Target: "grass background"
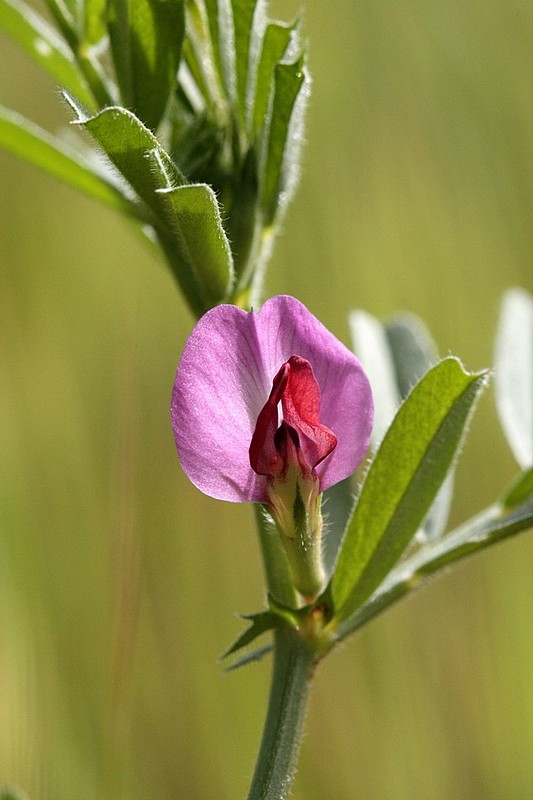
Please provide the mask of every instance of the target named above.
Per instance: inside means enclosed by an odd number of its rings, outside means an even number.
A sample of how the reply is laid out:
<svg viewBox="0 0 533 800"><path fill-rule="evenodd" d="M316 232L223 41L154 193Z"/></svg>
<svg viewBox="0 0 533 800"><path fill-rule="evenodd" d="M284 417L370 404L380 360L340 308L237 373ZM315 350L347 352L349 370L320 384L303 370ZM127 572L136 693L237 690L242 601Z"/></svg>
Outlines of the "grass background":
<svg viewBox="0 0 533 800"><path fill-rule="evenodd" d="M241 628L233 612L258 610L262 602L262 579L250 508L216 502L197 493L179 470L169 423L169 395L177 361L192 322L165 267L144 250L125 222L28 166L0 152L0 779L20 783L34 800L232 800L245 795L258 744L269 677L269 660L226 676L216 659ZM401 4L385 0L309 0L305 16L314 82L301 184L268 276L268 293L293 292L346 342L348 309L360 306L381 317L407 307L425 318L443 353L458 353L473 370L490 364L500 296L509 284L532 289L532 5L525 0L411 0ZM316 679L294 800L525 800L533 795L533 595L531 534L526 534L460 566L374 622L324 664ZM517 470L497 424L491 392L481 403L459 471L453 517L455 523L486 505L512 480ZM55 131L69 119L52 86L9 42L1 40L0 100ZM288 19L298 4L277 0L271 11Z"/></svg>

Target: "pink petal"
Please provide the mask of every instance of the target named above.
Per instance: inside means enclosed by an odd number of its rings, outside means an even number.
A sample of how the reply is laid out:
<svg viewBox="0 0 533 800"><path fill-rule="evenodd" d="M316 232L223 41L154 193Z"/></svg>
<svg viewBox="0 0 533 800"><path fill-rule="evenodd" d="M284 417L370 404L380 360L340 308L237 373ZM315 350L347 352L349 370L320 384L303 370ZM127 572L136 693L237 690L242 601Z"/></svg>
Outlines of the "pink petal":
<svg viewBox="0 0 533 800"><path fill-rule="evenodd" d="M255 474L250 465L249 448L258 418L270 395L273 380L283 363L294 355L303 357L310 362L321 392L319 420L337 436L337 448L315 468L323 490L353 473L366 453L372 425L373 407L368 379L355 356L340 342L296 299L288 296L277 296L267 301L259 312L248 313L231 305L218 306L206 313L197 324L187 341L177 372L172 397L172 421L178 451L184 471L198 488L212 497L237 502L267 502L266 478Z"/></svg>

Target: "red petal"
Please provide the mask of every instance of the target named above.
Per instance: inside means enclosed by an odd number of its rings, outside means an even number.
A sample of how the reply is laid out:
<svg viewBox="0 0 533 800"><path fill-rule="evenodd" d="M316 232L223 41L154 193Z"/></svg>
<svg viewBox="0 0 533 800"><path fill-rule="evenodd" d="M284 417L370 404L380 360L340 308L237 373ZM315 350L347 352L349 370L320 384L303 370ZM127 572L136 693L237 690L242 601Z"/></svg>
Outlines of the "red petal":
<svg viewBox="0 0 533 800"><path fill-rule="evenodd" d="M274 437L279 425L278 405L281 399L289 378L289 366L287 361L282 366L275 377L273 383L273 387L267 402L261 411L258 417L249 450L250 464L253 470L260 475L274 475L276 471L276 465L279 459Z"/></svg>
<svg viewBox="0 0 533 800"><path fill-rule="evenodd" d="M287 385L281 399L284 421L298 432L300 442L300 446L311 469L313 469L334 450L337 444L337 439L334 433L320 422L319 418L320 404L320 391L310 363L304 358L293 355L287 363L290 368Z"/></svg>

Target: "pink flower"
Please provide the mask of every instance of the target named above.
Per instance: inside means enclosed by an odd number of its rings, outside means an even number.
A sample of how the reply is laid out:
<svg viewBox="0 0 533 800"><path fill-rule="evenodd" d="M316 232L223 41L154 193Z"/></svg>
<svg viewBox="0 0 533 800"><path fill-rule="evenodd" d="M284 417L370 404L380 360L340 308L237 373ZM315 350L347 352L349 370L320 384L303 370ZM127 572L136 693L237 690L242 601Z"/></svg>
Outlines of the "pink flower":
<svg viewBox="0 0 533 800"><path fill-rule="evenodd" d="M203 316L190 335L178 367L172 395L171 416L178 452L184 471L199 489L212 497L229 501L269 503L271 486L296 472L303 480L312 480L320 492L352 474L361 462L367 450L372 426L373 406L369 382L357 358L294 297L276 296L266 302L260 311L248 313L232 305L217 306Z"/></svg>

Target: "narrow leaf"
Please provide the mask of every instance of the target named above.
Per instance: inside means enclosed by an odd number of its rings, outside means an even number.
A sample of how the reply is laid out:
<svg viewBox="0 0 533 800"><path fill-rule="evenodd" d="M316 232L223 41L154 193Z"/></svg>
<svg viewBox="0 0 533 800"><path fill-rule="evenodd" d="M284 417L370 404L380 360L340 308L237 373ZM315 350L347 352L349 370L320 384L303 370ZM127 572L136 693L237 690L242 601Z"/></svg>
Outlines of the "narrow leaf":
<svg viewBox="0 0 533 800"><path fill-rule="evenodd" d="M457 359L448 357L427 373L414 389L401 407L386 435L367 474L352 520L349 525L329 591L338 618L343 619L351 615L372 593L398 560L423 521L458 452L476 399L485 383L485 374L468 374Z"/></svg>
<svg viewBox="0 0 533 800"><path fill-rule="evenodd" d="M219 75L221 83L223 83L223 77L224 73L220 46L221 38L219 14L219 5L218 0L204 0L207 17L214 63L216 69Z"/></svg>
<svg viewBox="0 0 533 800"><path fill-rule="evenodd" d="M280 624L280 617L276 614L270 611L266 611L250 615L244 615L244 619L251 621L251 625L244 631L223 655L222 660L228 657L252 642L259 636L266 632L275 628Z"/></svg>
<svg viewBox="0 0 533 800"><path fill-rule="evenodd" d="M0 0L0 29L49 74L57 84L66 89L90 108L94 108L94 100L90 91L75 62L73 55L69 48L56 32L40 15L21 0Z"/></svg>
<svg viewBox="0 0 533 800"><path fill-rule="evenodd" d="M167 200L173 211L173 216L168 218L175 236L177 252L194 277L201 302L205 311L228 297L233 281L233 261L230 244L225 233L216 196L211 188L205 184L194 184L160 190L159 194Z"/></svg>
<svg viewBox="0 0 533 800"><path fill-rule="evenodd" d="M262 42L261 54L258 62L254 96L253 119L252 128L256 138L266 122L270 97L274 90L274 66L281 61L286 52L297 24L291 25L284 25L280 23L272 23L267 25Z"/></svg>
<svg viewBox="0 0 533 800"><path fill-rule="evenodd" d="M231 672L246 665L260 660L267 654L273 650L273 645L268 644L242 656L225 669L224 672Z"/></svg>
<svg viewBox="0 0 533 800"><path fill-rule="evenodd" d="M177 84L177 75L185 26L184 0L108 0L108 24L113 58L117 79L124 104L151 129L155 130L161 121L170 97Z"/></svg>
<svg viewBox="0 0 533 800"><path fill-rule="evenodd" d="M515 482L504 498L504 504L506 508L512 508L521 503L533 494L533 467L522 474Z"/></svg>
<svg viewBox="0 0 533 800"><path fill-rule="evenodd" d="M274 82L275 86L270 118L265 164L262 185L262 202L267 221L272 222L281 209L287 204L295 187L299 171L299 153L302 136L303 114L306 96L305 87L309 81L302 57L293 63L281 63L276 66Z"/></svg>
<svg viewBox="0 0 533 800"><path fill-rule="evenodd" d="M487 509L438 541L424 548L392 570L380 587L355 613L341 623L337 632L339 641L366 623L402 597L421 586L432 575L469 555L479 552L487 547L533 527L533 497L508 513L504 513L501 506L497 504Z"/></svg>
<svg viewBox="0 0 533 800"><path fill-rule="evenodd" d="M533 466L533 298L524 290L516 288L508 291L503 300L499 328L496 341L495 364L495 386L497 405L502 425L515 458L522 468Z"/></svg>
<svg viewBox="0 0 533 800"><path fill-rule="evenodd" d="M255 58L251 51L255 36L253 32L254 24L262 24L264 0L231 0L234 25L234 46L235 54L237 102L242 124L246 120L247 114L248 69L253 66Z"/></svg>
<svg viewBox="0 0 533 800"><path fill-rule="evenodd" d="M106 33L107 29L106 22L106 10L107 0L85 0L82 6L84 17L84 22L83 39L86 44L91 45L98 43Z"/></svg>
<svg viewBox="0 0 533 800"><path fill-rule="evenodd" d="M394 363L398 390L402 399L406 397L415 385L438 360L437 348L427 328L421 320L413 314L403 312L397 315L385 325L385 331ZM421 542L436 540L445 530L450 512L454 483L454 475L452 470L441 487L417 536Z"/></svg>
<svg viewBox="0 0 533 800"><path fill-rule="evenodd" d="M20 115L12 111L0 107L0 146L15 155L22 158L72 186L89 196L116 210L136 217L140 217L140 209L115 185L107 178L96 171L93 165L86 162L74 151L69 148L65 144Z"/></svg>
<svg viewBox="0 0 533 800"><path fill-rule="evenodd" d="M385 325L365 311L354 311L349 319L355 352L365 367L373 389L375 409L372 442L374 449L380 443L393 419L402 399L406 397L414 386L438 359L436 346L423 323L414 315L405 313L398 315ZM417 536L420 541L433 540L444 532L448 518L453 492L453 474L450 473L441 487Z"/></svg>

